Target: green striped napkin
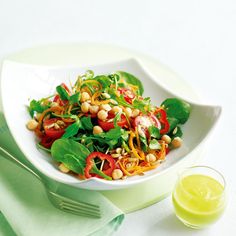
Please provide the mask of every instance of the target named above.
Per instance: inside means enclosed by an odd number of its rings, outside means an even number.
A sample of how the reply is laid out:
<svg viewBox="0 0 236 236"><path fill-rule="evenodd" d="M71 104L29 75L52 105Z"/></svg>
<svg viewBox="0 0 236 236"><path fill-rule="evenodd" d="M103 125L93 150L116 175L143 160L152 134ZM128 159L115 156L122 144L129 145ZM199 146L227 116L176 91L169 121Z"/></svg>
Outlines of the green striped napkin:
<svg viewBox="0 0 236 236"><path fill-rule="evenodd" d="M45 235L56 236L65 235L69 236L92 235L111 235L116 230L122 222L124 218L123 212L101 194L99 192L79 189L61 184L60 188L68 193L81 199L82 198L100 205L102 212L102 218L98 219L94 219L82 217L66 213L53 207L49 201L43 186L40 181L29 173L7 160L0 155L0 188L1 198L0 205L0 235L7 236L15 235L32 236L32 235L37 236ZM0 113L0 145L9 151L28 166L33 169L32 165L28 162L15 143L9 131L2 113ZM41 174L41 176L46 177Z"/></svg>

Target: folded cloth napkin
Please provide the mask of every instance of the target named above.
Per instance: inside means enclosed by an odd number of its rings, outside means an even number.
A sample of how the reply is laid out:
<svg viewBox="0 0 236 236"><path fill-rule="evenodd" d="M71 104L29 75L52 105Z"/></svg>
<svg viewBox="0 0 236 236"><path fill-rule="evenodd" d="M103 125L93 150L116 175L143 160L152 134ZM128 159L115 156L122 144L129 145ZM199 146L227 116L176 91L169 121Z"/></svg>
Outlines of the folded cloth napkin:
<svg viewBox="0 0 236 236"><path fill-rule="evenodd" d="M99 205L101 209L102 217L99 219L88 218L66 213L54 207L48 200L44 187L40 181L29 173L4 158L0 154L0 191L1 195L0 200L0 235L8 236L15 235L31 236L44 235L56 236L65 235L69 236L90 235L111 235L119 226L122 222L124 218L123 212L101 194L99 192L80 189L68 186L63 184L59 184L60 191L64 192L75 198ZM30 168L36 170L26 159L15 143L9 131L2 113L0 113L0 146L6 149L23 162ZM42 174L38 172L42 178L48 178Z"/></svg>
<svg viewBox="0 0 236 236"><path fill-rule="evenodd" d="M4 216L0 211L0 235L3 236L16 236L15 232L13 230Z"/></svg>

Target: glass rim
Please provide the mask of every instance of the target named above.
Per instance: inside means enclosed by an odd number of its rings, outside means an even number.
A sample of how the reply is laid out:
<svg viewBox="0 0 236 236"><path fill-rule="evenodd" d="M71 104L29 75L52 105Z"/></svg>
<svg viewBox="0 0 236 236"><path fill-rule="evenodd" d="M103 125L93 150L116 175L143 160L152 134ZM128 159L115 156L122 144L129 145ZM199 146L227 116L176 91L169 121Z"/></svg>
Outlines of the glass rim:
<svg viewBox="0 0 236 236"><path fill-rule="evenodd" d="M219 183L222 185L223 189L222 193L219 194L215 196L210 198L211 199L215 199L220 197L225 194L226 184L226 182L224 176L217 170L209 166L201 165L194 165L196 166L192 166L184 168L178 175L177 185L179 183L182 189L182 191L183 191L187 194L193 197L194 197L194 195L185 190L183 186L182 185L181 180L183 176L183 174L192 169L202 168L209 169L219 175L223 181L223 184ZM218 182L220 181L215 180ZM213 177L212 177L212 178L216 179Z"/></svg>

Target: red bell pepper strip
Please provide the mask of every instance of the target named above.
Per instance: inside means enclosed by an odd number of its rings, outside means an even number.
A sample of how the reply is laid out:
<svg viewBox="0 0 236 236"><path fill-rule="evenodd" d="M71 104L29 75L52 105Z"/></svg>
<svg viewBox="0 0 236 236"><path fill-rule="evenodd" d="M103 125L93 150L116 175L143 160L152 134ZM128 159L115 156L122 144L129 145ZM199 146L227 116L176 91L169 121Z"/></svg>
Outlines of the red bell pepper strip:
<svg viewBox="0 0 236 236"><path fill-rule="evenodd" d="M158 114L159 116L158 118L161 123L162 127L160 131L160 134L163 134L168 133L170 127L169 123L167 119L166 111L164 109L158 108L155 112L156 117Z"/></svg>
<svg viewBox="0 0 236 236"><path fill-rule="evenodd" d="M99 152L92 152L86 159L86 166L84 170L85 176L86 178L90 178L94 176L94 175L92 174L96 174L95 176L97 177L101 177L108 180L112 180L112 178L110 176L115 168L115 161L110 155ZM104 160L106 160L109 164L109 168L103 171L102 171L97 168L95 163L93 159L98 158L103 161Z"/></svg>

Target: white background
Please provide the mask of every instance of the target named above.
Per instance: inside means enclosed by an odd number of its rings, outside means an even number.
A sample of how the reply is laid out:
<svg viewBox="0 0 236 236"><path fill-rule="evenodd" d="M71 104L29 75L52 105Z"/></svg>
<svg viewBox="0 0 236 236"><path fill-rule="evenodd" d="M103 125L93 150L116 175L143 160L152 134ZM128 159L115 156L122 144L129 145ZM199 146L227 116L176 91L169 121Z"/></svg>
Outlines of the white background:
<svg viewBox="0 0 236 236"><path fill-rule="evenodd" d="M229 206L223 218L215 225L206 230L196 231L185 228L173 215L170 198L143 210L128 215L115 236L126 235L169 235L236 235L236 155L233 147L236 142L236 72L235 68L236 60L236 1L232 0L167 0L163 1L157 0L120 0L116 1L108 0L42 0L38 1L22 0L0 0L0 59L6 55L20 49L46 43L91 41L95 42L110 43L126 47L147 53L155 57L172 68L192 86L200 96L202 100L223 106L223 113L219 123L208 143L205 159L203 163L214 167L223 173L228 183L229 201Z"/></svg>

